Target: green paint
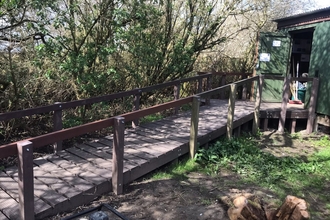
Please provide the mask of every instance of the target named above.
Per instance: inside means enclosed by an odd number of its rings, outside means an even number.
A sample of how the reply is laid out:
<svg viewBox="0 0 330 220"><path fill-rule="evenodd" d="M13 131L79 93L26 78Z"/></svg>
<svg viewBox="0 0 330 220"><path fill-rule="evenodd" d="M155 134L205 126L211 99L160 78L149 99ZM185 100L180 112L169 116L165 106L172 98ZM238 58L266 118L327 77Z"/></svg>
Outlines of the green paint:
<svg viewBox="0 0 330 220"><path fill-rule="evenodd" d="M269 54L270 56L269 61L262 61L262 59L259 59L257 70L258 74L261 74L277 76L286 76L289 63L289 57L291 45L291 40L288 34L279 32L275 33L260 33L259 50L259 58L264 54ZM263 101L272 102L282 102L283 81L267 79L264 83L262 98Z"/></svg>
<svg viewBox="0 0 330 220"><path fill-rule="evenodd" d="M314 77L318 75L319 79L320 79L316 112L321 114L330 115L330 104L329 100L330 96L329 90L330 91L330 49L330 22L325 22L317 24L314 32L312 46L310 65L309 72L309 76Z"/></svg>

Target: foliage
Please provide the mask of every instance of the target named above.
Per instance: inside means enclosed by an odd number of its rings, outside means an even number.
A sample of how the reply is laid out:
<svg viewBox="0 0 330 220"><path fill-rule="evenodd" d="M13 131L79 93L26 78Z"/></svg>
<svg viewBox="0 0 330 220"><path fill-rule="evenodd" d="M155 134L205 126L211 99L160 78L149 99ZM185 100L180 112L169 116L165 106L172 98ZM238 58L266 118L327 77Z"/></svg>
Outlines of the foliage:
<svg viewBox="0 0 330 220"><path fill-rule="evenodd" d="M254 64L253 52L255 43L255 33L267 26L272 17L273 5L283 1L249 0L226 0L222 1L212 0L169 0L159 1L147 0L143 1L133 0L128 1L98 0L44 0L3 0L0 4L0 63L0 111L5 112L92 97L156 84L192 75L194 70L212 69L238 71L250 71ZM78 109L71 115L84 118L84 110ZM150 100L148 95L143 95L142 100L146 106ZM296 4L287 3L285 8L296 9ZM5 121L3 127L15 128ZM15 126L22 127L18 120Z"/></svg>

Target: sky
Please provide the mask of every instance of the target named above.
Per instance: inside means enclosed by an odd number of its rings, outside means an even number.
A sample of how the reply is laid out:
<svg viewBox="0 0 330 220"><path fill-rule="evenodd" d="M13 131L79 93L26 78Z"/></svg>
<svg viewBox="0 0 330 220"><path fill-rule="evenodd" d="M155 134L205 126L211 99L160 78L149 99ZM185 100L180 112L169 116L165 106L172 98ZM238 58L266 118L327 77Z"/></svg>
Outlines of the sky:
<svg viewBox="0 0 330 220"><path fill-rule="evenodd" d="M330 7L330 1L328 0L315 0L317 4L317 8L319 8Z"/></svg>

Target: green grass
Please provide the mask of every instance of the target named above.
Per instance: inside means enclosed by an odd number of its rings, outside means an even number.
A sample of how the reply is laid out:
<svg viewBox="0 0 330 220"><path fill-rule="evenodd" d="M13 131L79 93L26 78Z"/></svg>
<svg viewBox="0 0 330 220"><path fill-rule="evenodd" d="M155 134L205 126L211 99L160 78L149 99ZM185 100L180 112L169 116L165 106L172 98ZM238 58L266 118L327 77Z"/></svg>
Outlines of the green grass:
<svg viewBox="0 0 330 220"><path fill-rule="evenodd" d="M199 149L194 160L184 160L160 170L153 174L152 179L176 179L183 180L187 179L187 173L194 171L200 172L215 176L218 176L220 170L226 169L240 176L239 180L235 181L235 186L242 185L241 187L258 186L271 191L277 196L276 201L280 204L287 195L294 195L303 198L307 198L309 202L317 201L318 204L322 204L325 209L330 209L330 186L330 139L326 136L318 140L305 139L307 146L318 146L315 153L307 157L302 158L298 155L294 155L283 157L279 157L263 151L259 146L260 142L251 137L239 138L234 138L231 140L220 140L210 145L208 149L203 148ZM321 211L315 207L311 207L310 211L313 216L318 216L318 219L323 219ZM293 136L294 139L301 140L300 136Z"/></svg>
<svg viewBox="0 0 330 220"><path fill-rule="evenodd" d="M308 140L314 145L312 146L319 147L329 147L330 149L330 141L329 136L324 136L318 140Z"/></svg>
<svg viewBox="0 0 330 220"><path fill-rule="evenodd" d="M293 155L285 157L277 157L269 153L262 151L257 142L252 138L242 138L229 140L221 140L212 145L207 149L200 149L196 156L196 162L201 166L209 173L215 173L219 171L219 168L226 168L231 171L238 174L242 179L246 183L262 187L272 191L282 200L289 194L304 198L309 198L309 201L317 201L326 207L330 208L330 193L324 193L329 191L330 171L330 142L329 137L325 136L318 140L307 140L309 145L318 146L316 153L305 158L301 158ZM322 212L312 208L310 212L322 219ZM300 140L300 137L294 136L296 139Z"/></svg>
<svg viewBox="0 0 330 220"><path fill-rule="evenodd" d="M159 113L155 114L154 114L146 116L140 119L140 123L143 123L141 124L146 123L156 121L164 118L165 116Z"/></svg>
<svg viewBox="0 0 330 220"><path fill-rule="evenodd" d="M183 180L187 179L187 176L186 175L190 172L197 171L199 166L198 165L194 160L189 159L185 159L181 161L180 161L177 163L173 163L170 165L153 173L151 178L155 180L164 179L176 179Z"/></svg>

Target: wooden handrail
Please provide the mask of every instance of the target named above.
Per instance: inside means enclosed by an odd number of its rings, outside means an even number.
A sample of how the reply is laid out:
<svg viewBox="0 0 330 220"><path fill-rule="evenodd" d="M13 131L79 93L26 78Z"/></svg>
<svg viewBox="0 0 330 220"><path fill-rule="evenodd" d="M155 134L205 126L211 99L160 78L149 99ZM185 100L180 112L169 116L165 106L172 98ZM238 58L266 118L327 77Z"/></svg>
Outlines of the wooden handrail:
<svg viewBox="0 0 330 220"><path fill-rule="evenodd" d="M125 122L127 122L135 120L137 118L143 117L149 115L172 108L179 107L185 104L192 102L192 96L189 97L185 98L183 98L178 100L172 101L154 106L144 109L139 110L132 112L127 113L120 115L120 116L125 118Z"/></svg>
<svg viewBox="0 0 330 220"><path fill-rule="evenodd" d="M200 96L203 98L205 98L214 95L218 94L224 90L228 89L231 85L232 84L228 84L217 88L206 91L198 94ZM238 86L257 80L259 76L255 76L250 78L241 80L233 83L234 84L236 84Z"/></svg>
<svg viewBox="0 0 330 220"><path fill-rule="evenodd" d="M142 92L149 92L158 89L176 85L179 83L182 83L197 80L201 78L206 78L213 74L206 74L206 75L190 77L188 78L176 80L169 82L164 83L146 87L131 90L117 93L113 94L90 98L81 100L66 102L55 104L34 108L15 111L0 114L0 121L11 120L9 119L19 118L36 114L41 114L50 112L54 111L63 110L85 105L92 104L105 101L109 101L129 96L138 94Z"/></svg>
<svg viewBox="0 0 330 220"><path fill-rule="evenodd" d="M0 159L9 156L19 155L19 174L20 176L18 186L19 186L20 202L20 213L22 220L34 219L33 184L34 175L33 172L33 156L32 152L34 148L40 147L70 138L105 128L113 127L114 131L113 147L112 180L112 188L116 194L121 194L123 191L123 166L124 144L124 124L130 121L171 108L177 108L185 104L193 103L192 116L191 116L190 149L190 154L192 158L196 152L197 148L198 126L199 114L200 96L190 96L190 97L179 99L173 101L143 109L134 111L110 118L93 122L78 126L53 132L21 141L0 146ZM236 88L238 84L247 83L259 78L260 77L254 77L250 79L240 81L236 84L234 83L230 85L232 88ZM235 101L229 102L232 107L231 114L232 116L228 123L232 125L233 120ZM231 95L231 99L234 100L236 95L235 89ZM211 93L204 92L199 94L207 95L209 99ZM176 81L174 85L179 86L177 85L183 81ZM210 84L210 78L208 78L208 84ZM138 94L142 93L139 89ZM222 89L227 88L224 85ZM57 104L62 106L62 103ZM232 128L229 132L232 133ZM200 78L197 78L200 82ZM173 85L168 83L167 85ZM31 205L25 205L29 203Z"/></svg>
<svg viewBox="0 0 330 220"><path fill-rule="evenodd" d="M229 88L230 86L230 84L226 85L223 86L219 87L218 87L214 89L211 89L211 90L200 93L198 95L202 98L210 97L210 96L218 94L223 90L225 90Z"/></svg>
<svg viewBox="0 0 330 220"><path fill-rule="evenodd" d="M290 81L292 82L293 81L305 81L312 82L314 78L312 77L290 77ZM270 75L264 75L264 78L267 79L277 80L284 81L284 78L286 77L282 76L274 75L268 74Z"/></svg>
<svg viewBox="0 0 330 220"><path fill-rule="evenodd" d="M208 97L230 87L231 91L229 99L229 105L227 127L227 137L232 138L235 104L236 90L237 86L246 84L258 80L258 92L257 99L255 103L255 109L254 118L259 117L259 114L264 76L261 75L238 81L237 82L191 96L143 109L138 110L113 117L62 130L57 131L36 137L30 138L22 141L0 146L0 159L2 158L19 154L20 171L19 176L20 211L23 220L28 219L33 219L33 212L31 206L25 205L33 200L33 169L28 169L33 167L33 155L30 149L39 147L54 143L54 142L70 138L104 128L113 127L114 131L113 152L112 177L112 187L116 194L121 194L123 191L123 163L124 141L124 124L135 119L159 112L167 109L179 107L185 104L193 103L189 144L190 144L190 154L193 158L197 148L198 126L200 99L202 97ZM317 95L318 79L312 78L313 82L312 98L308 113L312 116L309 122L309 127L312 131ZM287 103L288 85L291 78L286 78L285 88L285 92L283 101ZM254 132L256 132L259 123L258 120L254 120ZM179 80L172 84L168 83L166 86L176 85L183 82ZM310 78L302 78L302 80L309 81ZM131 91L136 91L141 92L141 90L137 89Z"/></svg>
<svg viewBox="0 0 330 220"><path fill-rule="evenodd" d="M53 132L42 135L35 137L25 139L25 141L29 141L33 143L34 148L37 148L45 146L54 143L54 142L63 140L75 137L81 135L108 127L114 126L113 125L113 118L108 118L110 119L106 119L93 122L82 125ZM17 155L17 151L16 146L18 142L12 142L14 143L7 144L0 146L0 159L5 157Z"/></svg>
<svg viewBox="0 0 330 220"><path fill-rule="evenodd" d="M93 122L87 123L83 125L73 127L35 137L26 139L26 141L29 141L33 143L34 148L37 148L51 144L55 142L60 141L74 137L105 128L113 126L114 122L113 123L114 117L110 118ZM159 105L153 106L149 108L136 111L120 115L120 117L124 117L126 122L132 121L138 118L159 112L168 109L180 106L192 102L192 97L187 97L189 98L185 98ZM12 143L0 146L0 159L5 157L17 155L17 147L16 149L17 141Z"/></svg>
<svg viewBox="0 0 330 220"><path fill-rule="evenodd" d="M242 75L243 77L243 75L247 76L252 75L252 73L248 73L236 72L216 72L210 71L212 72L197 72L198 75L212 74L213 75L228 76L237 76Z"/></svg>
<svg viewBox="0 0 330 220"><path fill-rule="evenodd" d="M212 73L208 73L201 76L197 76L165 83L140 89L136 89L132 90L109 95L64 103L59 103L52 105L35 108L0 114L0 120L11 118L16 118L41 113L52 111L59 111L65 109L76 107L81 105L90 104L103 101L109 101L109 99L114 99L132 95L140 94L140 93L154 90L158 88L162 88L193 80L197 80L199 81L204 78L211 77ZM74 137L105 128L113 126L113 118L110 118L101 120L74 127L56 131L36 137L26 139L26 141L32 141L34 148L37 148L51 144ZM191 96L186 98L180 99L148 108L120 115L121 117L125 117L125 122L133 121L139 118L162 111L167 109L179 107L185 104L192 102L193 98ZM17 142L10 143L0 146L0 159L5 157L17 155ZM206 97L208 98L212 95L218 93L222 90L227 88L231 85L227 85L208 91L197 94L201 97ZM251 78L242 80L237 82L237 85L247 83L256 79L256 76Z"/></svg>
<svg viewBox="0 0 330 220"><path fill-rule="evenodd" d="M206 78L212 75L210 72L209 74L201 75L187 78L183 79L174 80L174 81L167 82L160 84L154 85L147 87L146 87L139 89L142 92L149 92L154 90L171 86L173 86L179 83L182 83L196 80Z"/></svg>
<svg viewBox="0 0 330 220"><path fill-rule="evenodd" d="M120 98L132 95L139 93L139 89L135 89L129 91L121 92L114 94L91 98L86 99L60 103L51 105L34 108L22 110L14 111L6 113L1 113L0 116L0 121L11 120L9 119L19 118L36 114L41 114L50 112L55 111L67 109L85 105L90 104L96 103L104 101L109 101Z"/></svg>

